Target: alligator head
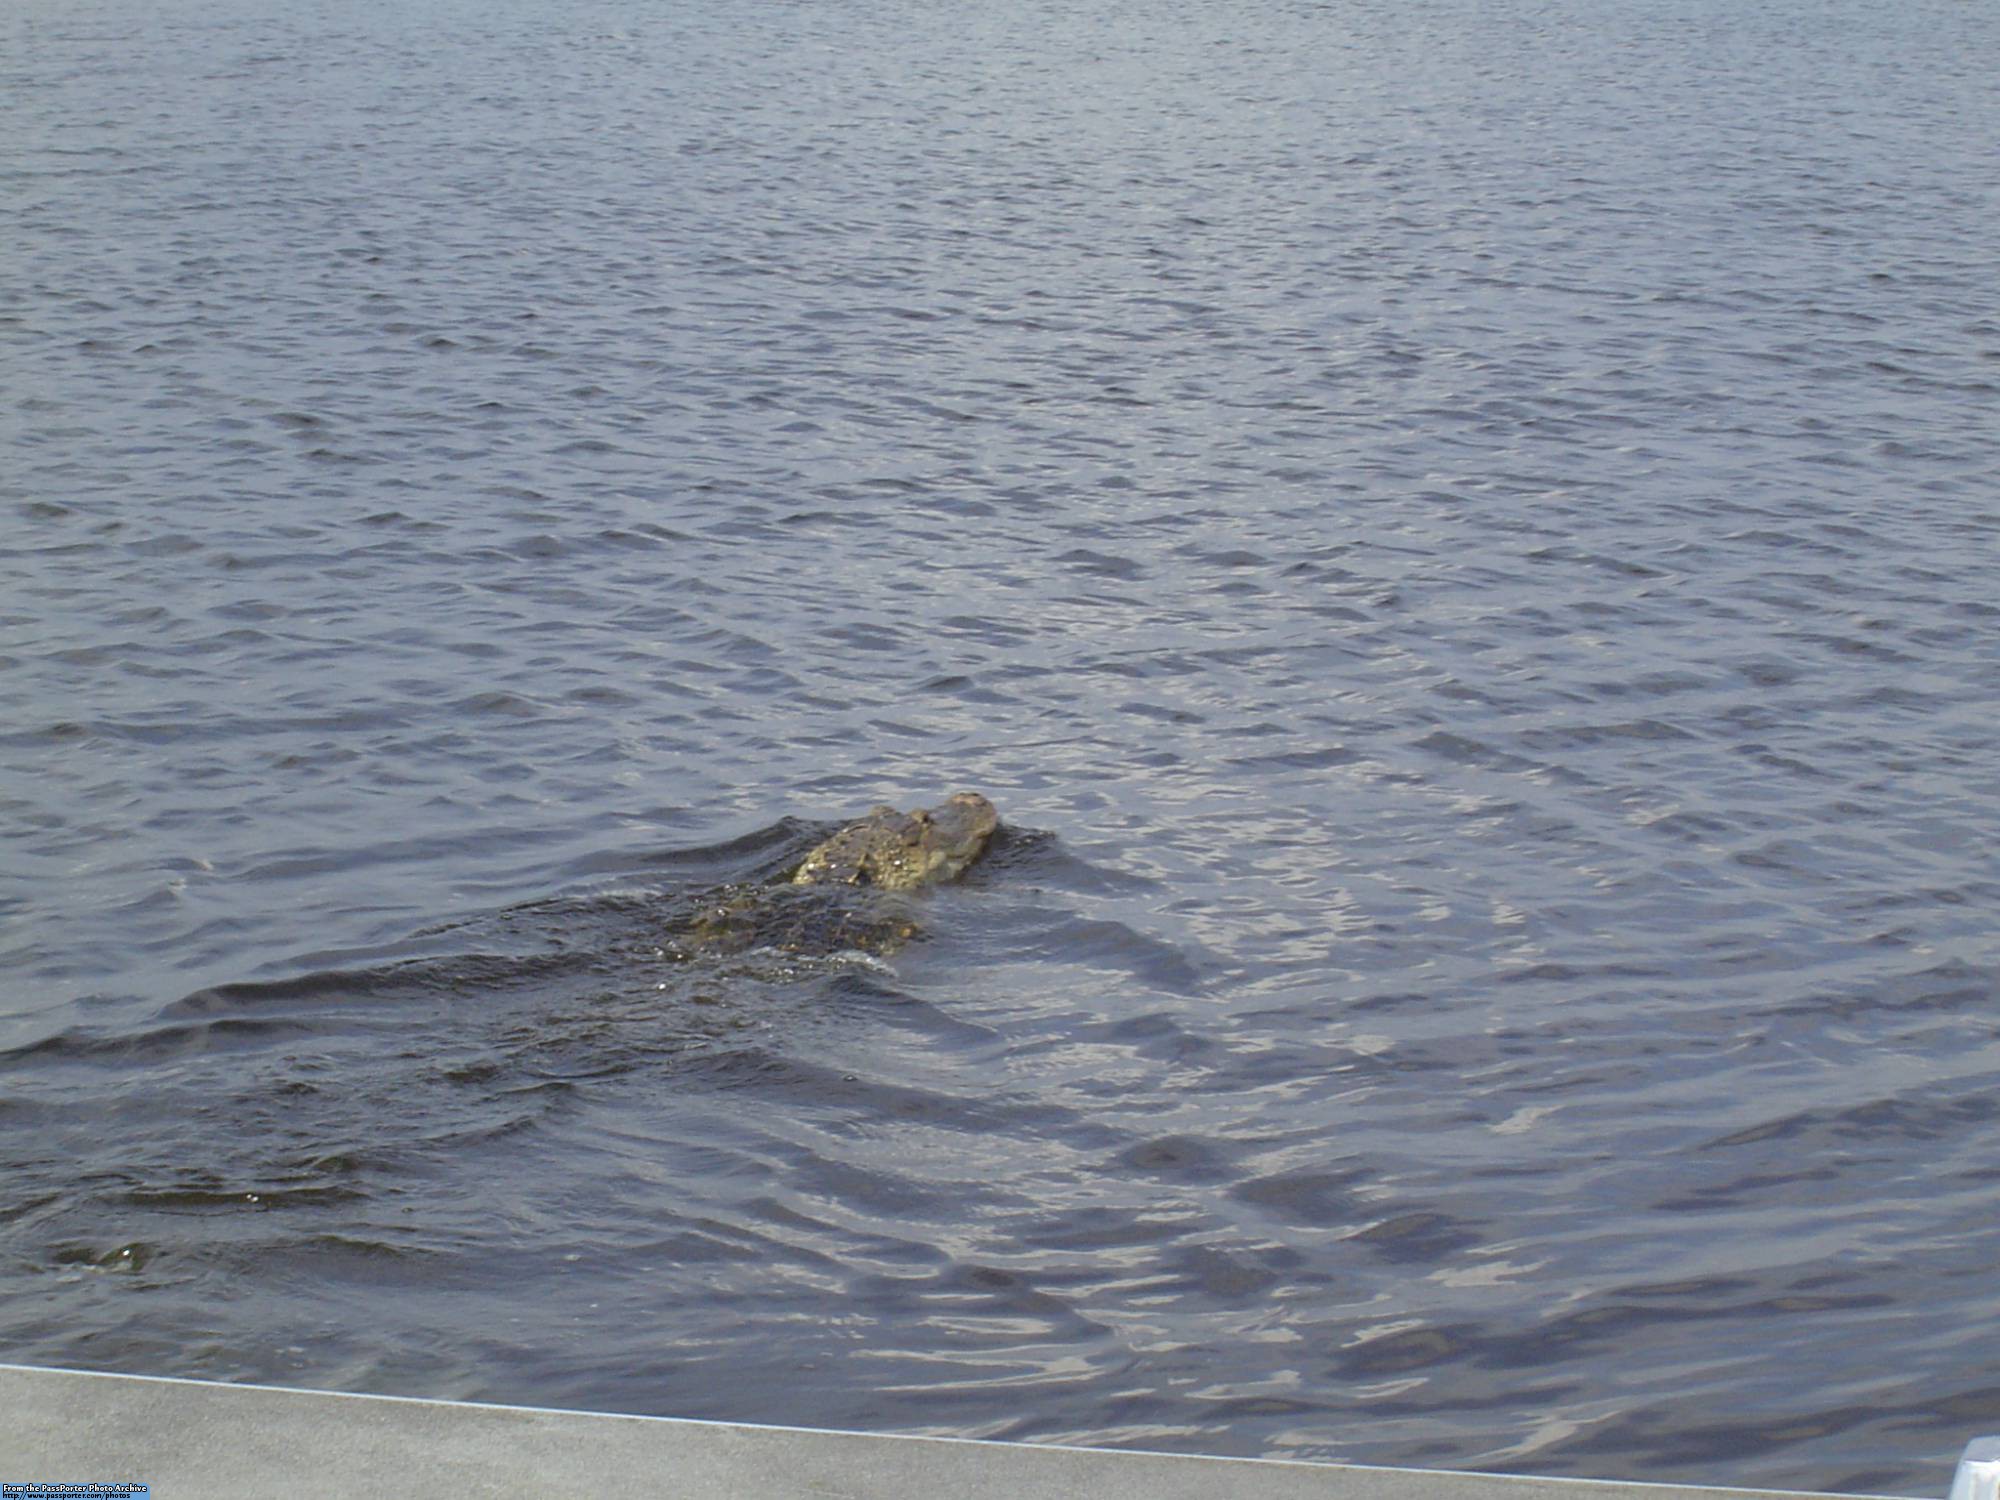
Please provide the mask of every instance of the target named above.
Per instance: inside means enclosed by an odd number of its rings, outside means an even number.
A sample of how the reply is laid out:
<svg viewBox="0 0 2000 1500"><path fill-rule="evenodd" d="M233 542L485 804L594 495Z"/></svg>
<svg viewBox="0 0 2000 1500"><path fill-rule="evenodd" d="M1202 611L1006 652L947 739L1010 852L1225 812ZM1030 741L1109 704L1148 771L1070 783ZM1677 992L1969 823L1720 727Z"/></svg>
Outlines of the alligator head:
<svg viewBox="0 0 2000 1500"><path fill-rule="evenodd" d="M843 828L808 853L792 877L793 883L869 885L895 890L905 890L955 879L983 853L999 825L998 812L986 797L962 791L937 807L904 813L885 805Z"/></svg>

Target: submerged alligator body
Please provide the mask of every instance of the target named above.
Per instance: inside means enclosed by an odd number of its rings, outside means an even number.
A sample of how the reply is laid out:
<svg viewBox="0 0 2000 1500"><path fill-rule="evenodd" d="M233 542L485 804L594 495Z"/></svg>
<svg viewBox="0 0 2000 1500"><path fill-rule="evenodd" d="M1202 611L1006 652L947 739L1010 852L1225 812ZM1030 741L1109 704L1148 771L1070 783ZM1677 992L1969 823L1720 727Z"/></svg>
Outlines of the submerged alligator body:
<svg viewBox="0 0 2000 1500"><path fill-rule="evenodd" d="M677 936L677 945L685 956L772 950L800 956L823 956L852 951L879 954L892 953L920 933L902 894L955 879L984 853L999 825L998 812L984 796L962 791L935 808L902 812L885 805L846 825L809 851L790 875L771 885L730 887L711 899Z"/></svg>

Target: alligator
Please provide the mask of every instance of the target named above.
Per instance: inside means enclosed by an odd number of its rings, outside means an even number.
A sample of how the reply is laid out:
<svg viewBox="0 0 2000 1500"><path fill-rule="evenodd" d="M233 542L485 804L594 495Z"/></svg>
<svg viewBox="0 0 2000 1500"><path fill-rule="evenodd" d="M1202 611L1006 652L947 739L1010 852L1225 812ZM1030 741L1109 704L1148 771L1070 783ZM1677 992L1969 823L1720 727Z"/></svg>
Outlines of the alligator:
<svg viewBox="0 0 2000 1500"><path fill-rule="evenodd" d="M902 896L917 889L955 880L983 854L1000 824L993 803L976 793L960 792L934 808L903 812L882 804L807 851L801 862L769 884L726 887L711 895L675 939L681 956L768 950L809 957L853 951L880 955L894 952L921 933Z"/></svg>

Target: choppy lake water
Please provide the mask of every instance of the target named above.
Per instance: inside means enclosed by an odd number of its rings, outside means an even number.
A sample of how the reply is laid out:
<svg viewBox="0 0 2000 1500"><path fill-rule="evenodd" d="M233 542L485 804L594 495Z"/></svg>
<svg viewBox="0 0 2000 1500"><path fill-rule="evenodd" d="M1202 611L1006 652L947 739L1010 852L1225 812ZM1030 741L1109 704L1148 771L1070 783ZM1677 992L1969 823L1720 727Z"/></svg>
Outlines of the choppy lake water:
<svg viewBox="0 0 2000 1500"><path fill-rule="evenodd" d="M1960 0L1458 0L1124 4L206 4L17 0L0 20L6 106L0 596L1 1355L12 1361L661 1414L1219 1453L1933 1494L1965 1438L2000 1426L1993 1316L2000 1249L2000 600L2000 11ZM929 938L883 963L673 962L662 938L700 889L773 874L845 814L983 789L1011 825L994 857L923 905Z"/></svg>

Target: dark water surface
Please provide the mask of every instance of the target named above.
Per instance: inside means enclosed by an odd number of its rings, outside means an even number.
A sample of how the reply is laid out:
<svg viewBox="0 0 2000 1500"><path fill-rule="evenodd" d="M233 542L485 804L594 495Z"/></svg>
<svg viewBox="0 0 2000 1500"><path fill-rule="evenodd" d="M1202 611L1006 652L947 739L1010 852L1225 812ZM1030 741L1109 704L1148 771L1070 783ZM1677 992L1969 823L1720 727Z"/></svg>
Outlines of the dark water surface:
<svg viewBox="0 0 2000 1500"><path fill-rule="evenodd" d="M298 3L17 0L2 14L0 621L0 1192L0 1357L35 1363L752 1421L1565 1474L1936 1494L1963 1439L2000 1426L2000 860L2000 11L1964 0L1245 0L1244 4ZM991 860L923 905L929 939L885 961L672 960L662 944L698 889L775 872L843 814L982 788L1013 830Z"/></svg>

